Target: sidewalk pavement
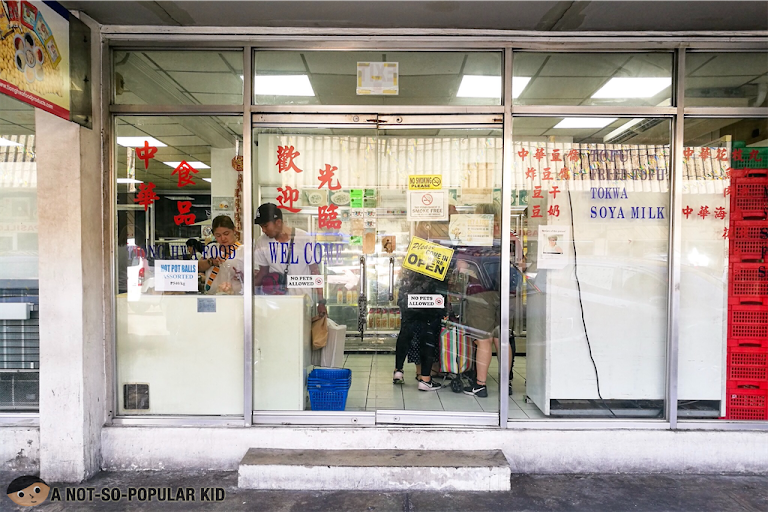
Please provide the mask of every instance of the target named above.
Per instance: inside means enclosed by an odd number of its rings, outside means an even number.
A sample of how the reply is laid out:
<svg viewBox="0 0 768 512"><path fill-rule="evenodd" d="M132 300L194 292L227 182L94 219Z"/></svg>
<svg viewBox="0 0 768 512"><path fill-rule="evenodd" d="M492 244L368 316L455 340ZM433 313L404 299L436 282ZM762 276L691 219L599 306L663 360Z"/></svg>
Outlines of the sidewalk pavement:
<svg viewBox="0 0 768 512"><path fill-rule="evenodd" d="M102 472L80 485L47 482L61 494L61 502L51 502L52 493L46 502L33 508L18 507L5 496L0 496L0 510L31 510L46 512L79 510L86 511L152 511L156 510L189 511L353 511L399 512L446 511L498 512L503 511L573 511L584 512L661 511L768 512L768 475L598 475L512 475L512 492L452 492L296 491L266 491L237 489L237 472L177 472L138 471L134 472ZM160 502L156 496L150 501L137 501L150 488L170 488L174 498L179 488L191 488L195 501ZM127 494L131 487L137 493L129 502L126 496L106 503L102 498L116 492ZM4 490L10 482L21 474L1 471L0 484ZM201 488L223 488L223 500L201 502L204 495L216 500L216 490L201 493ZM72 498L85 497L86 501L67 501L67 487ZM93 501L87 501L88 488L93 488Z"/></svg>

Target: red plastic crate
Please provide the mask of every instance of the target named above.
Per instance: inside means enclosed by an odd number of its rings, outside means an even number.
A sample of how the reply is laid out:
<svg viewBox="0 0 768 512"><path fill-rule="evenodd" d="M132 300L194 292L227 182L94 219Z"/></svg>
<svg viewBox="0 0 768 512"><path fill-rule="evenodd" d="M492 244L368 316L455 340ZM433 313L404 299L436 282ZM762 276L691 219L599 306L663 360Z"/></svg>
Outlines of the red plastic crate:
<svg viewBox="0 0 768 512"><path fill-rule="evenodd" d="M728 379L733 381L768 382L768 348L758 347L728 347L728 361L727 371Z"/></svg>
<svg viewBox="0 0 768 512"><path fill-rule="evenodd" d="M750 303L768 305L768 263L733 263L730 265L729 286L729 304L743 304Z"/></svg>
<svg viewBox="0 0 768 512"><path fill-rule="evenodd" d="M731 305L728 309L728 337L734 339L740 338L743 339L759 339L768 337L768 306L736 305Z"/></svg>
<svg viewBox="0 0 768 512"><path fill-rule="evenodd" d="M727 345L729 348L733 347L739 347L768 348L768 338L727 338Z"/></svg>
<svg viewBox="0 0 768 512"><path fill-rule="evenodd" d="M726 397L726 419L735 420L763 420L768 419L768 390L743 387L728 387Z"/></svg>
<svg viewBox="0 0 768 512"><path fill-rule="evenodd" d="M730 193L731 197L730 220L759 219L766 219L768 215L768 199L766 192L768 185L768 169L756 169L752 170L732 171L731 176Z"/></svg>
<svg viewBox="0 0 768 512"><path fill-rule="evenodd" d="M768 169L764 168L758 169L751 169L746 168L742 169L730 169L731 173L730 175L731 179L758 178L763 178L768 177Z"/></svg>
<svg viewBox="0 0 768 512"><path fill-rule="evenodd" d="M768 221L756 220L747 220L743 221L732 221L729 233L729 248L731 261L758 260L762 259L768 252Z"/></svg>

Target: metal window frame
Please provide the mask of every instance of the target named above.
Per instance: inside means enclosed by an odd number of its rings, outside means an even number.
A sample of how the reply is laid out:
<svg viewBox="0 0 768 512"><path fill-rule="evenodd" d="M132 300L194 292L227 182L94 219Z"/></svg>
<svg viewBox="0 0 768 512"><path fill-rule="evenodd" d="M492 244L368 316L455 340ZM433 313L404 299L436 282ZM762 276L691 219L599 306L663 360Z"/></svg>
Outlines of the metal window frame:
<svg viewBox="0 0 768 512"><path fill-rule="evenodd" d="M105 184L110 220L105 238L109 240L110 272L114 286L115 263L114 259L115 223L114 147L115 117L119 115L243 115L244 201L243 215L247 219L252 217L252 167L250 146L254 114L348 114L376 112L380 114L498 114L503 116L503 176L511 172L513 117L544 116L627 116L666 117L673 119L673 137L672 160L675 166L670 192L670 207L674 210L670 225L667 347L666 420L557 420L549 419L513 420L507 418L507 396L501 396L497 427L515 429L587 429L768 430L768 422L730 422L719 420L694 420L678 422L676 398L677 394L678 322L681 236L675 206L681 199L682 177L680 171L685 119L699 117L768 118L768 108L684 107L685 55L690 52L768 52L768 33L760 31L736 31L705 34L694 32L570 32L556 34L532 31L433 29L378 29L372 37L369 29L339 29L330 36L327 29L281 28L225 28L226 34L216 27L102 26L102 101L110 103L103 110L105 140L104 163L109 181ZM390 51L495 51L502 52L504 92L500 106L392 106L340 105L326 106L254 105L251 91L254 50L317 51L366 51L383 49ZM511 86L514 52L603 53L628 52L674 52L675 107L536 106L513 105ZM243 50L244 66L243 105L112 105L111 69L113 49ZM112 373L111 416L109 423L113 425L210 425L249 426L273 416L267 424L274 425L279 415L260 413L248 414L252 404L253 382L249 379L252 350L252 297L244 301L245 328L244 333L244 417L231 419L206 416L116 416L118 392L114 371L116 365L114 321L116 298L112 292L112 324L108 376ZM511 184L503 180L502 251L509 255L509 223ZM508 300L508 270L502 266L502 329L509 332ZM253 226L244 221L244 243L252 242ZM320 416L303 410L297 414L320 421ZM500 367L504 368L510 351L502 350ZM252 268L252 255L246 254L246 267ZM253 276L246 276L246 285L251 286ZM297 423L308 424L301 418Z"/></svg>

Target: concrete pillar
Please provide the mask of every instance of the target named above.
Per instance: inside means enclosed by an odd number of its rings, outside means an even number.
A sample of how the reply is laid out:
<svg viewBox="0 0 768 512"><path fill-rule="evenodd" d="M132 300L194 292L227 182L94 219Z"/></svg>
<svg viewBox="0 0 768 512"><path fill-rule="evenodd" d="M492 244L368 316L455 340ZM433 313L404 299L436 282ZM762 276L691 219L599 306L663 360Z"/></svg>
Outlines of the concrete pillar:
<svg viewBox="0 0 768 512"><path fill-rule="evenodd" d="M38 177L38 216L40 303L40 477L48 481L79 482L99 471L101 459L101 430L108 416L107 397L108 382L105 349L105 326L109 325L106 304L109 269L105 240L104 211L103 191L100 74L100 47L97 28L92 27L93 129L88 129L36 109L36 153Z"/></svg>

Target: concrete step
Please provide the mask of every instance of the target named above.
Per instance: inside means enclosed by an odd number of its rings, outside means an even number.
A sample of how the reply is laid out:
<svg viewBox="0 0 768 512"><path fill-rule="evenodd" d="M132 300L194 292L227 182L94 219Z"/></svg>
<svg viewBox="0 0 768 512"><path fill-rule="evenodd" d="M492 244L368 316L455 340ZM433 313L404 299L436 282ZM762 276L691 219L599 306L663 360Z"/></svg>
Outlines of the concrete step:
<svg viewBox="0 0 768 512"><path fill-rule="evenodd" d="M511 472L509 464L501 450L468 450L464 451L438 450L308 450L262 449L251 448L240 462L238 473L238 487L256 489L323 490L404 490L479 491L511 491Z"/></svg>

